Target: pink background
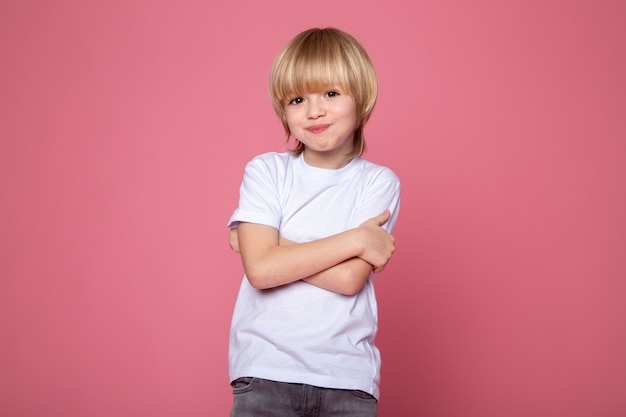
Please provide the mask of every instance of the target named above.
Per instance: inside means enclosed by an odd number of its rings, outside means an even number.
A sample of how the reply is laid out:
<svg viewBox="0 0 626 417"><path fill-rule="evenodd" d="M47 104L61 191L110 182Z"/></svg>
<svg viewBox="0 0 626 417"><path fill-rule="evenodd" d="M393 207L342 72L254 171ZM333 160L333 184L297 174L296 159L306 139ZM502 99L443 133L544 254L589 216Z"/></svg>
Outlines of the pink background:
<svg viewBox="0 0 626 417"><path fill-rule="evenodd" d="M297 32L312 26L337 26L354 34L369 50L380 77L380 99L367 130L370 160L392 167L403 180L403 207L396 231L398 250L388 269L377 277L384 372L379 416L512 417L520 416L617 417L626 415L626 7L625 1L336 1L135 1L89 2L77 1L1 1L0 6L0 224L0 415L16 417L227 416L232 399L227 379L227 339L230 316L242 272L238 257L228 249L226 222L235 206L244 163L257 153L283 149L283 133L267 99L267 72L278 49Z"/></svg>

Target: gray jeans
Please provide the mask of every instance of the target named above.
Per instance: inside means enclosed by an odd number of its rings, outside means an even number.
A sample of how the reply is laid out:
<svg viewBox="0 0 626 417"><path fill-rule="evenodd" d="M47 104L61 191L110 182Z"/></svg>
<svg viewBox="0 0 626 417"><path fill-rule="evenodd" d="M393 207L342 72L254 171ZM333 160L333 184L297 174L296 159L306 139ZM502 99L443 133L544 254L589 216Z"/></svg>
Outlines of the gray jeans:
<svg viewBox="0 0 626 417"><path fill-rule="evenodd" d="M323 388L302 384L298 384L270 381L258 378L239 378L232 383L234 398L234 403L229 417L376 417L378 402L373 396L361 391Z"/></svg>

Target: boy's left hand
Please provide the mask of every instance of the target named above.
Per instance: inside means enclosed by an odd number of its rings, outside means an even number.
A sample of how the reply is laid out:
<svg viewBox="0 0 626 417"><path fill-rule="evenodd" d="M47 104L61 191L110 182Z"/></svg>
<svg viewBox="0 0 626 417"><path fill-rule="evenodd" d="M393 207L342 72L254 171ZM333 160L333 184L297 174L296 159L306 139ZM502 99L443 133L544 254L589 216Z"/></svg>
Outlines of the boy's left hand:
<svg viewBox="0 0 626 417"><path fill-rule="evenodd" d="M229 244L232 250L237 253L240 253L238 239L238 235L237 228L231 228L229 232Z"/></svg>

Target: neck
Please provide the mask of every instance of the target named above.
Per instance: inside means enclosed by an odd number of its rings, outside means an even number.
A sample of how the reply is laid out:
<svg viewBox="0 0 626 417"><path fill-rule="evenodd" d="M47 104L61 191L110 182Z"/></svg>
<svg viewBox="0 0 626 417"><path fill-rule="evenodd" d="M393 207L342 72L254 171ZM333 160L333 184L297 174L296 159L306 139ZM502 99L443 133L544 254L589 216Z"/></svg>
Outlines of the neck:
<svg viewBox="0 0 626 417"><path fill-rule="evenodd" d="M340 169L344 167L350 163L354 159L352 156L341 154L332 157L329 155L320 155L320 153L314 152L306 149L303 153L303 157L305 162L310 166L318 168L329 169L334 169L332 170Z"/></svg>

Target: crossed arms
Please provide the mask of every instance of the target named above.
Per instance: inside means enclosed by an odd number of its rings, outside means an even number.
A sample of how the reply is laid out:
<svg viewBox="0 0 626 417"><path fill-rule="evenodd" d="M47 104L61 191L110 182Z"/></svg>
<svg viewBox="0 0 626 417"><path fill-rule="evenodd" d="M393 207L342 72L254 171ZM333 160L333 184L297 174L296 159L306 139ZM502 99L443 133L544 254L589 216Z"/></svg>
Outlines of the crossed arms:
<svg viewBox="0 0 626 417"><path fill-rule="evenodd" d="M240 253L245 273L251 285L259 289L268 289L301 280L325 289L347 295L354 295L360 290L368 279L371 272L381 272L389 261L395 249L395 238L381 227L389 218L390 212L386 210L379 215L368 220L357 227L332 236L305 243L296 243L280 237L278 230L273 227L261 224L240 222L238 227L230 230L229 241L232 249Z"/></svg>

